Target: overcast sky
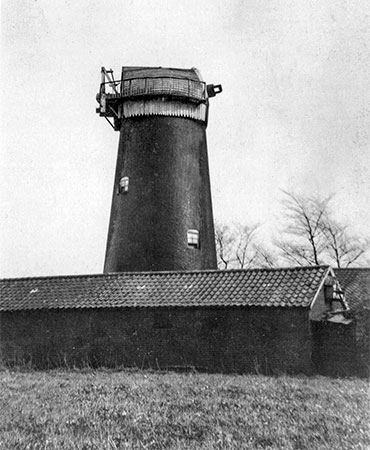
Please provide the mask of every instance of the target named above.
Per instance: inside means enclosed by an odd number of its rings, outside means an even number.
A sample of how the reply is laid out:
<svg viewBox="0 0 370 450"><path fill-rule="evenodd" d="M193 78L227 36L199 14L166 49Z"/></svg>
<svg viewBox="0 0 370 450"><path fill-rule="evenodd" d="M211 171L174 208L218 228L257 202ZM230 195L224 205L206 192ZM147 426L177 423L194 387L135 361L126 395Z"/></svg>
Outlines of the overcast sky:
<svg viewBox="0 0 370 450"><path fill-rule="evenodd" d="M112 0L101 1L85 0L2 0L2 69L1 196L0 277L11 277L102 272L119 135L95 112L101 65L113 69L118 77L122 65L142 65L187 68L198 67L207 83L222 84L224 92L211 100L209 123L207 131L214 213L215 218L224 222L263 223L266 236L276 231L282 189L323 194L336 193L337 217L350 223L353 229L367 234L370 220L370 83L370 3L366 0L224 0L188 1Z"/></svg>

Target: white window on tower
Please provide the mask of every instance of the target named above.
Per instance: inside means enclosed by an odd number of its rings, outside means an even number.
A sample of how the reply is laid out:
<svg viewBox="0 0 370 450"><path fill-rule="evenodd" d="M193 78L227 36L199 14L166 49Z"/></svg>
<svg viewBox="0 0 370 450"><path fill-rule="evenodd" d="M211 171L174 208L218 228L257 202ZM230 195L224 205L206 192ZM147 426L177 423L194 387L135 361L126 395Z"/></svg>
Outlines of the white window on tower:
<svg viewBox="0 0 370 450"><path fill-rule="evenodd" d="M199 249L200 247L199 235L199 231L195 229L189 229L187 232L187 243L189 247L191 247Z"/></svg>
<svg viewBox="0 0 370 450"><path fill-rule="evenodd" d="M123 177L119 180L118 193L118 194L125 193L129 192L128 191L129 183L129 177Z"/></svg>

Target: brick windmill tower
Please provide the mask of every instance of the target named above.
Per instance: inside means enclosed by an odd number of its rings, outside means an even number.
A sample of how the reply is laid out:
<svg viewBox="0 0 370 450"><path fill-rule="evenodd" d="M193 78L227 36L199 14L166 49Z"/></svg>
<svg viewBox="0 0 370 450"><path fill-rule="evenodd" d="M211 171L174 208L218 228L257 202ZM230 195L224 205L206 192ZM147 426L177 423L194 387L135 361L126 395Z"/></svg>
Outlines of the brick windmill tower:
<svg viewBox="0 0 370 450"><path fill-rule="evenodd" d="M209 98L222 91L221 85L206 85L195 68L187 70L157 67L122 67L121 80L114 80L113 71L102 68L100 89L97 99L100 105L97 112L108 121L115 130L120 132L119 144L107 245L104 272L197 270L217 268L214 238L214 229L207 153L206 130L208 116Z"/></svg>

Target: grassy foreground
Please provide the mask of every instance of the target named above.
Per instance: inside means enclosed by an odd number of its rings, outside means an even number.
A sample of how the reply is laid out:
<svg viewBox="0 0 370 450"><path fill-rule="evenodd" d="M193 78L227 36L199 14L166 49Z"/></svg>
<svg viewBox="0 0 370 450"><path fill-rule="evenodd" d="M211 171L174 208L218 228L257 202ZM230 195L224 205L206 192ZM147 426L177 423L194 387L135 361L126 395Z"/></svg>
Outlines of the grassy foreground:
<svg viewBox="0 0 370 450"><path fill-rule="evenodd" d="M161 449L366 449L370 448L369 386L365 380L293 377L235 376L221 375L102 371L0 372L0 449Z"/></svg>

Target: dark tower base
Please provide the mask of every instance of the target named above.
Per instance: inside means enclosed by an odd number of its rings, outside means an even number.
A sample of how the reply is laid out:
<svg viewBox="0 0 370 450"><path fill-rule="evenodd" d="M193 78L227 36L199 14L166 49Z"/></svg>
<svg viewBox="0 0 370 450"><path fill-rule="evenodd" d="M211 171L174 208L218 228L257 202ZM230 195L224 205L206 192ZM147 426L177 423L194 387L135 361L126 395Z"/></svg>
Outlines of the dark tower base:
<svg viewBox="0 0 370 450"><path fill-rule="evenodd" d="M122 119L118 154L104 272L182 270L216 269L217 265L214 238L214 230L208 164L205 123L187 118L158 116ZM199 244L195 246L188 242L188 230L195 230L199 232ZM128 192L119 192L120 179L128 177Z"/></svg>

